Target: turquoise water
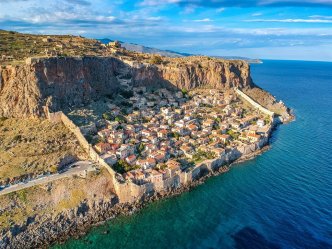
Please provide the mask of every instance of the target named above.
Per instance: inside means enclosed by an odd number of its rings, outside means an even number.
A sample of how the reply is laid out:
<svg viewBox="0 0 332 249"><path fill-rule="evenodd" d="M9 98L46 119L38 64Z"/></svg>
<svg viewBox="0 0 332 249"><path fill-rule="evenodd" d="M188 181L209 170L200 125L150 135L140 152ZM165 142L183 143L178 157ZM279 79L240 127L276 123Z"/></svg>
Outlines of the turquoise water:
<svg viewBox="0 0 332 249"><path fill-rule="evenodd" d="M72 240L56 248L225 248L332 248L332 102L332 63L291 61L264 61L264 64L252 65L252 77L257 84L280 98L295 111L297 121L279 127L272 137L272 145L270 150L257 158L233 167L230 172L210 179L204 184L180 196L154 203L131 217L120 217L92 230L88 235L79 240Z"/></svg>

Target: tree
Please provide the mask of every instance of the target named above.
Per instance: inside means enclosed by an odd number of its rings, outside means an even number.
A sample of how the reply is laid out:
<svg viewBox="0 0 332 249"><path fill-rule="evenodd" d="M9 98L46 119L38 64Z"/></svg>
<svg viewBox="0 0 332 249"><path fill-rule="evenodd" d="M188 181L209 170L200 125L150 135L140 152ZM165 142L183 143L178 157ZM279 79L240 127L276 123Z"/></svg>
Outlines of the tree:
<svg viewBox="0 0 332 249"><path fill-rule="evenodd" d="M138 150L139 155L140 154L144 151L145 147L146 146L142 143L140 143L137 150Z"/></svg>
<svg viewBox="0 0 332 249"><path fill-rule="evenodd" d="M123 90L120 92L120 96L121 94L124 98L128 99L134 96L133 91L129 91Z"/></svg>
<svg viewBox="0 0 332 249"><path fill-rule="evenodd" d="M172 138L173 137L176 138L178 140L180 136L180 134L176 132L174 132L170 134Z"/></svg>
<svg viewBox="0 0 332 249"><path fill-rule="evenodd" d="M123 159L119 159L121 160L118 160L116 164L113 165L113 169L117 172L122 174L135 169L140 168L136 165L131 165L124 160Z"/></svg>
<svg viewBox="0 0 332 249"><path fill-rule="evenodd" d="M184 95L188 94L188 90L184 88L182 89L181 90L182 94Z"/></svg>
<svg viewBox="0 0 332 249"><path fill-rule="evenodd" d="M164 163L161 163L156 166L161 170L165 170L167 167L168 166Z"/></svg>
<svg viewBox="0 0 332 249"><path fill-rule="evenodd" d="M142 120L143 123L147 123L151 120L149 118L145 117L143 117Z"/></svg>
<svg viewBox="0 0 332 249"><path fill-rule="evenodd" d="M203 161L201 160L208 159L213 159L217 156L216 155L214 152L210 151L206 151L198 150L193 156L193 160L196 162Z"/></svg>
<svg viewBox="0 0 332 249"><path fill-rule="evenodd" d="M115 117L115 121L119 122L120 123L125 123L126 122L125 118L121 115L119 115Z"/></svg>
<svg viewBox="0 0 332 249"><path fill-rule="evenodd" d="M239 134L234 132L233 130L229 130L228 132L227 130L227 134L231 136L233 139L237 139L239 135Z"/></svg>
<svg viewBox="0 0 332 249"><path fill-rule="evenodd" d="M112 114L108 113L104 113L102 116L105 120L112 121L113 121L114 118Z"/></svg>
<svg viewBox="0 0 332 249"><path fill-rule="evenodd" d="M58 172L58 167L56 165L52 165L49 170L51 170L49 171L53 174L57 172Z"/></svg>

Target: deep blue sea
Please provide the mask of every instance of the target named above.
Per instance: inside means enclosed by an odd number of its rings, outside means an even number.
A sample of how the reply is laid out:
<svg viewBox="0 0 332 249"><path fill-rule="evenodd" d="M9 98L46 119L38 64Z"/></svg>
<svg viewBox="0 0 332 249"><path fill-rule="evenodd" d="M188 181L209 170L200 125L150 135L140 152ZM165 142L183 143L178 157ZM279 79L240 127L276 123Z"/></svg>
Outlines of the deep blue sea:
<svg viewBox="0 0 332 249"><path fill-rule="evenodd" d="M252 77L255 83L281 99L294 110L297 119L292 123L280 126L273 136L270 150L250 161L236 165L227 173L210 179L204 184L180 196L157 202L150 205L131 217L119 217L99 227L93 228L89 234L80 240L72 240L55 248L132 248L136 249L163 248L274 248L332 248L332 63L293 61L266 61L262 64L252 65Z"/></svg>

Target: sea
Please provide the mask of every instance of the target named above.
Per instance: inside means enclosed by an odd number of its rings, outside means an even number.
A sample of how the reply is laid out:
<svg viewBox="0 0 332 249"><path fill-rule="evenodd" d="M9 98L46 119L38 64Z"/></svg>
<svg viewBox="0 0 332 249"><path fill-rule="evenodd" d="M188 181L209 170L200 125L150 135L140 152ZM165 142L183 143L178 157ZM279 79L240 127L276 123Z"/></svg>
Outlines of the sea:
<svg viewBox="0 0 332 249"><path fill-rule="evenodd" d="M332 248L332 62L281 61L264 60L263 64L251 64L252 76L255 83L275 96L293 109L296 120L288 124L282 125L272 134L270 149L261 155L249 161L235 165L227 173L208 179L205 183L182 195L155 202L129 217L119 217L93 229L81 239L71 239L67 243L53 246L58 249L85 248L124 248L128 249L171 248L250 248L254 249L295 248Z"/></svg>

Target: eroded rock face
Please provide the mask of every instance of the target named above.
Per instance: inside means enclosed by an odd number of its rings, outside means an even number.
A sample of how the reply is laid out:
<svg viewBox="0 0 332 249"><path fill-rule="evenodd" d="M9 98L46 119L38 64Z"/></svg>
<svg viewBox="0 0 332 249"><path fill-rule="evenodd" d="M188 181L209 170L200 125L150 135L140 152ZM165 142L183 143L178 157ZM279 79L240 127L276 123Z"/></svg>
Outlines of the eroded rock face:
<svg viewBox="0 0 332 249"><path fill-rule="evenodd" d="M27 59L25 64L14 66L8 66L0 69L0 116L11 117L39 117L44 115L44 106L48 106L53 111L63 110L65 108L79 107L103 96L115 93L120 85L119 74L130 78L133 86L143 85L156 87L172 87L180 89L191 89L197 87L206 87L222 89L250 87L252 84L249 66L245 61L230 61L214 59L203 57L191 57L171 60L165 65L144 65L133 67L117 58L111 57L70 57L62 58L55 57L40 59Z"/></svg>
<svg viewBox="0 0 332 249"><path fill-rule="evenodd" d="M51 110L60 110L64 108L80 106L88 103L93 99L97 98L101 95L111 94L118 86L116 76L117 69L124 64L118 59L111 57L106 58L96 57L86 57L84 58L60 58L38 59L26 64L15 66L8 66L0 70L0 76L1 80L0 89L0 116L11 117L26 117L33 116L38 117L44 114L43 106L48 105Z"/></svg>
<svg viewBox="0 0 332 249"><path fill-rule="evenodd" d="M249 65L243 61L229 61L213 59L210 59L206 57L194 57L191 59L187 58L173 59L177 62L172 61L168 65L158 66L153 65L147 66L143 66L133 71L133 79L134 85L150 85L157 84L167 86L173 86L179 89L190 89L198 87L206 87L222 89L228 89L236 86L240 88L246 87L250 87L252 83Z"/></svg>

